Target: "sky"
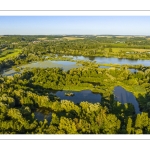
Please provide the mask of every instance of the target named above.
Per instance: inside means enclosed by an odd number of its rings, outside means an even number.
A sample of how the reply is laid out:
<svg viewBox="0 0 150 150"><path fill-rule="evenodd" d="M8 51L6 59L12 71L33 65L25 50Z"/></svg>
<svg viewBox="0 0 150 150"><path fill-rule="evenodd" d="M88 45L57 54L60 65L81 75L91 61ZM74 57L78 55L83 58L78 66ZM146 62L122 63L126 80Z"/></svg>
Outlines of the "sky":
<svg viewBox="0 0 150 150"><path fill-rule="evenodd" d="M0 35L69 35L73 34L80 35L105 35L103 34L110 35L150 35L150 16L0 16Z"/></svg>

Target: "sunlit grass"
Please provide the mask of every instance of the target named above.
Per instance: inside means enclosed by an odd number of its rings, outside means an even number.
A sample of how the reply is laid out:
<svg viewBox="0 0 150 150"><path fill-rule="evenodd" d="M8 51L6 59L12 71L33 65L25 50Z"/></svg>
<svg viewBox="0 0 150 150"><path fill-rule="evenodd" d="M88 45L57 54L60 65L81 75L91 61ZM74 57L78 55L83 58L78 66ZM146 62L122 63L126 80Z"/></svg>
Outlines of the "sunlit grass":
<svg viewBox="0 0 150 150"><path fill-rule="evenodd" d="M69 40L73 40L84 39L84 38L72 37L62 37L65 39Z"/></svg>
<svg viewBox="0 0 150 150"><path fill-rule="evenodd" d="M17 56L21 51L21 49L15 49L11 50L7 50L3 51L0 55L0 60L5 60L5 59Z"/></svg>

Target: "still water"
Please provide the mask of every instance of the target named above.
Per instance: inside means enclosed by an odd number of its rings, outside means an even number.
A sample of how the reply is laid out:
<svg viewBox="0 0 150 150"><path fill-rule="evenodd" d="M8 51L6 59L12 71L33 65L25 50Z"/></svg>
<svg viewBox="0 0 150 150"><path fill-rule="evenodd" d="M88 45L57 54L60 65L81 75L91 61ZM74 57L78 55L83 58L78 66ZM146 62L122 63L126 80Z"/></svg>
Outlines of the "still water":
<svg viewBox="0 0 150 150"><path fill-rule="evenodd" d="M73 68L78 68L82 66L81 64L76 64L76 62L66 61L55 61L45 60L47 61L42 61L30 63L25 65L19 66L22 68L28 68L26 67L32 68L36 67L45 68L50 68L57 67L61 68L65 71L67 71ZM12 76L17 73L21 73L14 70L15 69L11 69L9 70L4 70L3 73L4 76ZM130 71L134 73L135 72L137 72L137 70L133 69L129 69ZM101 66L98 68L111 68L108 66ZM108 62L106 60L103 62L100 63L112 63L110 62L109 61L109 60L108 61ZM83 56L77 56L78 58L82 58L81 61L82 59L85 60ZM113 58L104 58L106 59L112 59ZM75 56L74 59L76 58ZM87 57L86 58L87 60Z"/></svg>
<svg viewBox="0 0 150 150"><path fill-rule="evenodd" d="M86 61L90 60L91 61L95 61L97 63L106 64L110 64L110 63L114 64L118 64L123 65L123 64L136 65L141 65L139 64L146 66L150 66L150 60L134 60L128 59L114 58L99 57L89 56L91 57L83 56L73 56L72 58L75 60L82 60Z"/></svg>
<svg viewBox="0 0 150 150"><path fill-rule="evenodd" d="M101 101L102 96L98 93L94 93L89 90L75 91L70 91L71 92L75 95L71 96L66 96L65 93L70 92L68 91L56 91L52 90L51 92L50 90L50 94L56 95L58 97L62 100L68 100L72 101L76 104L78 104L83 101L86 101L92 103L100 103ZM115 100L116 100L123 104L127 103L131 103L134 107L135 111L136 114L140 113L139 105L136 99L132 93L127 91L120 86L116 86L114 89ZM45 115L41 112L35 112L35 118L39 121L44 121L44 119L46 119L48 120L48 124L50 123L52 116L52 114L50 113L47 115Z"/></svg>
<svg viewBox="0 0 150 150"><path fill-rule="evenodd" d="M48 122L48 124L49 124L52 118L52 113L50 113L46 115L41 112L36 111L35 113L34 111L35 119L37 119L39 121L44 121L45 118Z"/></svg>
<svg viewBox="0 0 150 150"><path fill-rule="evenodd" d="M22 68L28 68L26 67L33 68L39 68L37 67L42 68L52 68L57 67L61 68L66 71L67 71L73 68L77 68L83 65L77 64L75 63L77 62L65 61L55 61L45 60L47 61L42 61L30 63L25 65L19 66ZM15 69L11 69L9 70L4 70L3 73L4 76L12 76L17 73L21 73L14 70Z"/></svg>
<svg viewBox="0 0 150 150"><path fill-rule="evenodd" d="M140 113L139 105L136 99L132 93L127 91L123 88L120 86L116 86L114 89L114 91L115 99L123 104L126 103L131 103L134 107L136 114L139 113Z"/></svg>
<svg viewBox="0 0 150 150"><path fill-rule="evenodd" d="M28 64L21 66L24 68L28 67L32 68L37 67L44 68L48 68L59 67L63 69L64 70L70 70L72 68L76 68L80 66L75 63L77 62L65 61L55 61L47 60L45 61L41 61L33 63Z"/></svg>
<svg viewBox="0 0 150 150"><path fill-rule="evenodd" d="M70 100L74 102L75 104L79 103L83 101L86 101L91 103L95 103L99 102L100 104L101 100L101 95L98 93L94 93L89 90L84 90L80 91L75 91L71 92L75 95L71 96L66 96L65 93L69 91L53 91L49 93L54 94L62 100Z"/></svg>
<svg viewBox="0 0 150 150"><path fill-rule="evenodd" d="M74 96L67 96L64 94L68 91L52 91L51 94L53 94L60 98L62 100L70 100L74 102L75 104L79 103L83 101L88 101L86 102L94 103L101 102L102 95L101 97L101 95L97 93L93 93L89 90L81 90L83 91L74 92L73 90ZM139 105L135 97L132 93L127 91L123 88L120 86L116 86L114 89L115 100L116 100L123 104L127 103L131 103L134 107L136 115L138 113L140 113Z"/></svg>

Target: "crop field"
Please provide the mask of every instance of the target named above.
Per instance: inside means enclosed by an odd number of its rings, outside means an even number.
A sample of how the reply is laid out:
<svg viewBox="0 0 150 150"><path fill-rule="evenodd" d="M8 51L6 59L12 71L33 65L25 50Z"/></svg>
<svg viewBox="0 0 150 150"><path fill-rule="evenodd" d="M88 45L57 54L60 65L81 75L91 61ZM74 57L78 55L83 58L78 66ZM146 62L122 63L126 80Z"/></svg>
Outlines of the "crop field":
<svg viewBox="0 0 150 150"><path fill-rule="evenodd" d="M0 51L0 60L4 60L4 59L16 56L21 52L21 49L14 49L12 50L8 50Z"/></svg>

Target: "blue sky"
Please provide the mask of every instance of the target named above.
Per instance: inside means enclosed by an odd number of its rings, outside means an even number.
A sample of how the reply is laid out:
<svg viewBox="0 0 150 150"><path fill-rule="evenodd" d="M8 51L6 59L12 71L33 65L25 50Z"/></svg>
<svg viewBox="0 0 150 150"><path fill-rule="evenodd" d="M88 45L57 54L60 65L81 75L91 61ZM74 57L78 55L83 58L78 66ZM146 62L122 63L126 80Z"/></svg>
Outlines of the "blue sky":
<svg viewBox="0 0 150 150"><path fill-rule="evenodd" d="M13 35L17 34L22 35L43 35L74 34L78 34L82 35L86 34L99 35L103 34L124 35L150 35L150 16L0 16L0 35L4 35L6 34Z"/></svg>

